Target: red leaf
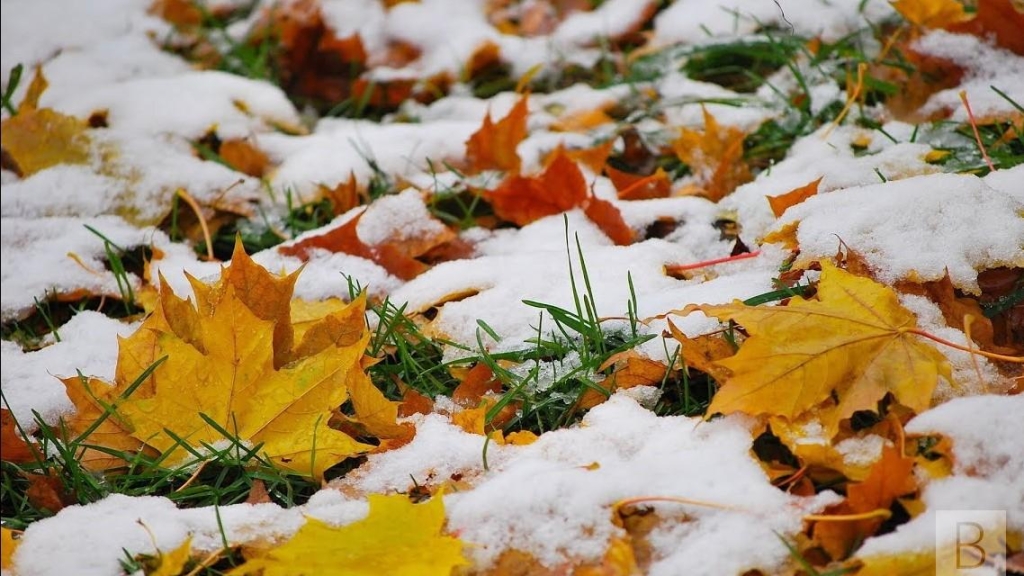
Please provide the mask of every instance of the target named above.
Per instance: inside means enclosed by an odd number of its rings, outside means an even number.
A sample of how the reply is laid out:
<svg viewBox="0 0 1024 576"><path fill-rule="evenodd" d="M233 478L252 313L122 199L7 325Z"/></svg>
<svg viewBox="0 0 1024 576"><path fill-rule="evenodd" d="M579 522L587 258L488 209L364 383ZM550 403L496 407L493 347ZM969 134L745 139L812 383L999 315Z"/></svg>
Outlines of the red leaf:
<svg viewBox="0 0 1024 576"><path fill-rule="evenodd" d="M605 173L615 186L620 199L627 200L639 200L659 198L665 198L669 196L671 191L671 183L663 169L659 167L653 174L645 176L624 172L606 165L604 169Z"/></svg>
<svg viewBox="0 0 1024 576"><path fill-rule="evenodd" d="M0 409L0 445L0 459L7 462L22 463L35 461L37 458L35 450L20 434L12 414L6 409Z"/></svg>
<svg viewBox="0 0 1024 576"><path fill-rule="evenodd" d="M776 196L767 197L769 203L774 215L779 218L788 208L800 203L817 193L819 185L823 177L821 177L803 186L794 189L789 192Z"/></svg>
<svg viewBox="0 0 1024 576"><path fill-rule="evenodd" d="M515 149L527 134L526 122L528 113L527 98L524 94L506 116L496 123L493 122L488 111L481 127L466 141L466 157L469 163L469 171L475 171L494 169L518 172L521 166L521 161Z"/></svg>
<svg viewBox="0 0 1024 576"><path fill-rule="evenodd" d="M632 244L635 238L634 232L624 221L619 210L609 201L592 196L584 206L584 211L587 217L593 222L617 245L623 246Z"/></svg>
<svg viewBox="0 0 1024 576"><path fill-rule="evenodd" d="M485 193L485 197L491 204L496 214L504 220L523 226L546 216L557 214L581 205L588 195L587 186L582 173L576 164L563 152L557 152L543 173L535 177L526 177L515 175L507 177L495 190Z"/></svg>
<svg viewBox="0 0 1024 576"><path fill-rule="evenodd" d="M304 261L308 260L310 251L319 248L333 252L341 252L373 261L395 276L404 280L409 280L426 270L427 266L404 253L399 247L388 244L373 246L367 245L359 238L357 230L358 223L365 212L362 212L344 224L323 234L307 238L292 245L279 247L278 251L285 255L297 257Z"/></svg>

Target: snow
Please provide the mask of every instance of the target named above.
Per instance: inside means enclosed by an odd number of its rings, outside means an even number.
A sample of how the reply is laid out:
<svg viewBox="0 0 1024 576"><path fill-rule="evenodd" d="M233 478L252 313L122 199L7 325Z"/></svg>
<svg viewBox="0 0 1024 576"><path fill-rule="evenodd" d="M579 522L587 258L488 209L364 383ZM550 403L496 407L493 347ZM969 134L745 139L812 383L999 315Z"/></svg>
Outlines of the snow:
<svg viewBox="0 0 1024 576"><path fill-rule="evenodd" d="M789 210L779 221L779 227L798 222L797 239L801 249L799 261L803 262L836 254L840 240L863 256L880 279L888 283L904 280L921 282L941 279L947 270L953 285L968 292L978 293L977 271L1001 266L1024 267L1024 218L1019 217L1024 204L1010 196L988 187L982 179L970 175L936 174L880 184L854 187L815 196Z"/></svg>
<svg viewBox="0 0 1024 576"><path fill-rule="evenodd" d="M82 118L103 112L107 126L88 129L92 155L89 164L54 166L24 178L3 170L0 315L5 323L24 319L47 297L120 296L102 241L87 224L124 249L148 245L162 254L150 264L149 281L191 296L185 273L213 281L222 269L159 229L179 188L207 207L254 215L254 226L279 227L286 210L353 176L362 187L383 174L402 191L351 211L285 245L327 232L363 214L356 231L366 244L414 241L447 232L430 211L431 196L452 188L494 184L498 172L463 177L443 165L463 158L465 142L487 114L501 119L522 96L509 92L479 100L462 84L431 104L408 103L383 122L302 115L279 88L266 82L200 69L157 46L171 28L148 13L150 0L62 1L5 0L0 39L3 78L15 64L40 65L50 84L39 104ZM795 224L799 267L836 254L840 240L863 256L882 283L937 280L948 271L956 288L976 294L979 270L1024 264L1024 165L977 176L949 174L927 158L949 135L888 119L880 109L867 110L880 129L830 124L796 141L785 157L717 204L695 196L620 202L609 179L586 171L587 186L619 209L627 226L640 235L658 220L675 222L672 232L624 247L616 245L578 208L515 228L460 230L471 256L442 263L406 282L364 258L314 249L305 262L271 248L253 258L275 273L301 270L294 296L310 300L349 297L352 285L415 313L435 311L419 328L446 341L445 360L484 347L492 351L523 350L538 333L556 329L551 315L523 302L531 300L575 311L573 291L586 292L583 265L603 328L627 330L627 303L636 297L639 334L655 336L637 352L667 362L679 345L662 337L669 320L690 337L719 329L719 320L680 312L688 304L731 302L769 292L790 250L766 243L756 258L698 268L685 280L666 275L666 267L729 256L735 243L714 226L717 219L734 218L751 248L772 232ZM509 548L523 549L551 567L601 559L611 538L624 534L611 520L616 501L637 496L677 497L709 505L649 502L665 521L651 532L652 574L717 574L782 571L790 555L775 535L792 537L804 529L802 518L840 500L832 491L799 498L774 487L750 450L759 422L736 415L713 420L657 416L649 410L660 390L637 386L592 409L577 426L546 433L526 447L489 443L483 465L484 439L452 425L448 413L458 408L441 396L436 413L410 418L418 434L404 447L369 456L361 467L291 510L270 504L179 509L168 498L113 496L34 523L26 529L14 560L17 575L118 575L123 555L174 549L190 534L196 551L220 550L223 531L231 545L280 543L311 517L344 526L367 515L366 494L408 491L414 483L458 488L445 493L449 531L458 532L473 560L485 567ZM541 63L540 77L566 62L594 63L602 54L597 38L629 33L651 0L609 0L526 39L502 32L489 18L487 0L425 0L386 7L378 1L322 0L323 17L338 38L360 34L376 79L462 77L470 56L490 42L517 78ZM945 479L920 476L925 512L888 534L867 539L859 557L933 547L936 509L1006 509L1011 529L1024 530L1022 396L983 395L1006 390L1006 380L988 360L945 348L957 384L937 387L933 407L906 424L909 436L942 435L953 441L954 472ZM578 84L529 98L529 137L518 146L526 175L539 171L544 154L559 145L583 149L614 135L621 121L583 133L557 132L552 125L573 114L635 103L638 95L657 102L632 111L638 131L648 142L666 143L683 127L701 127L705 108L723 125L754 131L763 121L789 122L786 98L799 88L792 70L782 69L752 95L685 78L675 59L657 80L599 88ZM831 41L894 14L883 0L678 0L655 17L650 46L714 44L762 33L816 35ZM49 425L73 410L59 379L81 374L112 379L119 340L138 325L84 310L31 351L10 340L1 344L3 401L26 430L35 429L34 411ZM1015 111L990 85L1020 101L1024 92L1024 59L974 37L933 30L915 41L916 51L955 62L967 71L960 85L932 95L923 111L967 119L958 92L966 90L975 114L985 118ZM269 155L274 168L263 181L197 157L192 144L210 132L222 139L244 138ZM900 296L924 331L966 345L965 333L946 324L937 306L921 296ZM832 74L799 61L815 113L846 98ZM868 467L890 439L867 434L837 442L835 449L849 466ZM766 200L820 178L819 193L775 218ZM573 354L537 365L539 389L581 362ZM398 41L422 51L408 66L376 66ZM237 39L259 14L231 28ZM497 341L479 328L478 320L495 330ZM144 280L128 275L135 290Z"/></svg>

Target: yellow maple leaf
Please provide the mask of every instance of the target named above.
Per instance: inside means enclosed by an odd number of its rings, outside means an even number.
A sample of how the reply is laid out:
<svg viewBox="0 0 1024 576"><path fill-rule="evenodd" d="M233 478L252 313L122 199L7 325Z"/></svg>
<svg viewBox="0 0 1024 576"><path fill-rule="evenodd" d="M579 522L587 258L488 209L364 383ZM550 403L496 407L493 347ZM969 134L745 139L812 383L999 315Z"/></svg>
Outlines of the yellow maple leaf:
<svg viewBox="0 0 1024 576"><path fill-rule="evenodd" d="M890 391L900 403L917 412L927 409L939 376L952 380L950 366L943 355L911 332L916 328L916 317L900 305L894 291L869 279L855 276L824 261L816 301L794 297L787 306L747 306L738 300L726 305L703 305L691 307L722 320L734 320L745 328L750 335L737 354L717 363L731 371L709 407L708 414L742 411L751 414L768 414L794 418L830 397L833 392L839 397L838 413L842 419L859 410L874 410L879 400Z"/></svg>
<svg viewBox="0 0 1024 576"><path fill-rule="evenodd" d="M972 17L966 12L962 3L955 0L897 0L890 3L904 18L915 25L930 28L944 28L956 23L966 21Z"/></svg>
<svg viewBox="0 0 1024 576"><path fill-rule="evenodd" d="M269 551L265 556L251 560L232 571L231 575L258 574L265 576L290 576L296 574L315 574L323 576L449 576L455 567L468 564L462 553L463 544L459 539L442 534L445 517L443 501L438 495L425 503L413 504L407 496L370 494L368 498L370 510L366 519L341 527L334 527L312 518L287 542Z"/></svg>
<svg viewBox="0 0 1024 576"><path fill-rule="evenodd" d="M183 443L195 449L235 439L261 447L261 452L280 466L301 474L320 478L326 469L347 457L373 448L327 426L331 412L348 398L346 384L355 372L362 372L361 360L369 337L363 317L365 298L361 297L314 322L305 317L296 331L291 321L291 294L298 272L280 279L254 263L237 242L231 266L223 271L219 282L211 286L189 277L197 302L181 300L168 288L161 288L159 307L132 336L121 340L114 387L77 378L65 380L68 392L81 413L68 427L87 430L108 405L115 411L90 437L88 443L124 449L125 433L164 455L164 465L175 466L190 457ZM130 393L129 389L147 369L160 359L166 357Z"/></svg>
<svg viewBox="0 0 1024 576"><path fill-rule="evenodd" d="M729 194L739 185L749 181L752 177L748 166L743 160L743 143L746 135L743 131L732 127L722 128L712 114L705 109L703 112L705 124L703 131L688 129L681 130L679 137L672 143L672 147L678 158L690 167L700 187L700 194L715 202Z"/></svg>
<svg viewBox="0 0 1024 576"><path fill-rule="evenodd" d="M155 570L148 572L148 576L177 576L183 573L185 567L191 556L191 545L192 537L188 536L178 547L171 551L167 552L158 551L157 561L158 563Z"/></svg>
<svg viewBox="0 0 1024 576"><path fill-rule="evenodd" d="M13 567L13 557L16 549L19 543L14 537L15 532L7 528L0 528L0 568L7 570Z"/></svg>

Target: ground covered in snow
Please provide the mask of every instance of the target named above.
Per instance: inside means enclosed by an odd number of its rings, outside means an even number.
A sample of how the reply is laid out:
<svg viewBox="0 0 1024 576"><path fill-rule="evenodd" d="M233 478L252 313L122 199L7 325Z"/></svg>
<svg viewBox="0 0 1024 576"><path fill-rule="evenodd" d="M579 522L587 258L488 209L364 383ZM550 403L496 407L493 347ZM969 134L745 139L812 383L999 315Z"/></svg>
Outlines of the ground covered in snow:
<svg viewBox="0 0 1024 576"><path fill-rule="evenodd" d="M3 1L1 73L5 80L0 250L3 406L19 426L4 427L5 441L24 432L46 449L47 462L3 461L4 574L103 576L156 568L143 560L190 543L193 559L179 572L217 574L293 536L311 517L342 527L368 516L367 495L405 493L444 499L446 533L463 542L461 574L591 574L778 574L843 567L868 575L917 570L935 563L937 514L944 510L1005 510L1006 555L1020 554L1024 520L1020 361L1024 343L1024 58L1020 44L991 24L905 18L885 1L606 0L602 1L367 0L42 2ZM416 435L348 460L319 483L298 478L299 497L278 482L266 497L192 495L212 480L199 469L138 473L148 487L91 470L89 491L61 472L60 423L77 412L60 379L82 375L114 382L120 341L135 332L162 290L195 299L194 280L217 281L236 237L268 271L298 274L293 297L313 303L368 293L370 349L380 363L365 368ZM934 344L949 364L925 410L913 410L893 394L854 416L835 417L835 396L788 420L767 409L708 413L714 391L734 376L681 352L707 334L743 349L746 333L688 304L786 304L799 293L811 299L824 263L836 263L891 290L921 329L952 345ZM905 487L858 509L856 486L876 482L893 447L906 462ZM494 384L467 399L454 391L478 366ZM59 503L41 504L32 477L52 471ZM582 180L579 199L565 200L575 180L565 172L543 178L562 158ZM822 519L880 510L886 521ZM1010 3L982 1L975 22L999 5L1024 21ZM247 490L260 472L238 465ZM354 233L359 244L323 240ZM852 533L815 528L843 523Z"/></svg>

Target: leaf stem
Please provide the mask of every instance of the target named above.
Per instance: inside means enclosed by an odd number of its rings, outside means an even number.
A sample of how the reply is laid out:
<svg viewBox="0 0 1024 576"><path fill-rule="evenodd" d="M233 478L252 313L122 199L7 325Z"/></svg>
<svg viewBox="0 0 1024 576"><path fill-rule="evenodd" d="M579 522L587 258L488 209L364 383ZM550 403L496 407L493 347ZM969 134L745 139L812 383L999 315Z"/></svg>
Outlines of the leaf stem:
<svg viewBox="0 0 1024 576"><path fill-rule="evenodd" d="M912 333L952 348L966 352L970 354L978 354L990 359L1004 361L1013 363L1024 364L1024 356L1012 356L994 353L976 349L958 344L926 332L917 328L904 329L904 332Z"/></svg>
<svg viewBox="0 0 1024 576"><path fill-rule="evenodd" d="M697 262L688 264L670 265L666 265L666 273L670 275L674 273L696 269L718 264L730 262L757 257L761 252L759 249L751 252L725 257Z"/></svg>
<svg viewBox="0 0 1024 576"><path fill-rule="evenodd" d="M211 236L208 225L200 207L194 198L183 188L178 188L175 194L187 203L196 215L202 231L206 245L207 257L207 261L215 261Z"/></svg>
<svg viewBox="0 0 1024 576"><path fill-rule="evenodd" d="M977 121L970 106L965 90L960 90L959 96L965 107L968 118L979 149L990 171L997 171L993 163L985 148L977 125Z"/></svg>
<svg viewBox="0 0 1024 576"><path fill-rule="evenodd" d="M723 504L672 496L639 496L616 501L612 508L617 511L622 507L647 502L671 502L718 509L734 511L743 511L743 509L736 507Z"/></svg>
<svg viewBox="0 0 1024 576"><path fill-rule="evenodd" d="M803 520L809 522L853 522L874 519L888 519L893 513L887 509L876 509L867 512L856 514L834 515L810 515L804 516Z"/></svg>

